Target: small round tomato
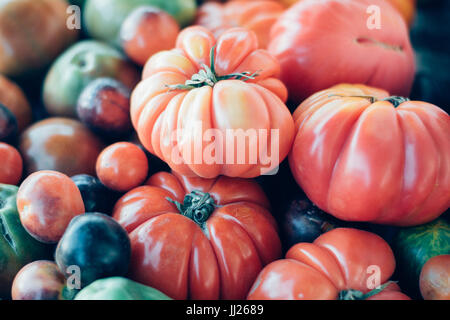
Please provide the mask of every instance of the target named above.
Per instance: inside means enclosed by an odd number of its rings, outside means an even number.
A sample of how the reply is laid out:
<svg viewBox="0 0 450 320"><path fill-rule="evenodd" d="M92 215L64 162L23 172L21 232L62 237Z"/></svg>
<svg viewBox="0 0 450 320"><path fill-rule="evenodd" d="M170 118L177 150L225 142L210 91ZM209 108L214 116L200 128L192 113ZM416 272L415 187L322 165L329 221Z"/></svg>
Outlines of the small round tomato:
<svg viewBox="0 0 450 320"><path fill-rule="evenodd" d="M0 183L2 184L17 185L19 182L22 175L23 162L21 156L17 150L13 147L5 143L0 142L0 157L1 161L0 172Z"/></svg>
<svg viewBox="0 0 450 320"><path fill-rule="evenodd" d="M62 300L62 295L64 290L65 282L64 275L60 272L56 263L49 261L41 260L30 263L23 267L15 277L12 287L12 300Z"/></svg>
<svg viewBox="0 0 450 320"><path fill-rule="evenodd" d="M435 256L427 261L423 267L420 276L420 282L419 280L421 294L425 300L450 300L450 254L441 255Z"/></svg>
<svg viewBox="0 0 450 320"><path fill-rule="evenodd" d="M146 179L148 172L148 160L143 150L134 144L126 142L120 142L112 145L103 150L97 160L96 168L98 179L107 187L115 191L124 192L128 191L142 184Z"/></svg>
<svg viewBox="0 0 450 320"><path fill-rule="evenodd" d="M157 52L174 48L180 28L176 20L170 15L164 11L158 8L150 6L143 6L136 9L129 14L122 25L120 32L120 38L124 50L131 59L142 66L143 66L150 57Z"/></svg>
<svg viewBox="0 0 450 320"><path fill-rule="evenodd" d="M42 242L51 243L56 243L62 236L65 230L72 218L85 212L83 201L81 194L74 182L67 176L61 173L54 171L39 171L29 176L20 186L17 196L17 204L21 221L24 227L33 237Z"/></svg>

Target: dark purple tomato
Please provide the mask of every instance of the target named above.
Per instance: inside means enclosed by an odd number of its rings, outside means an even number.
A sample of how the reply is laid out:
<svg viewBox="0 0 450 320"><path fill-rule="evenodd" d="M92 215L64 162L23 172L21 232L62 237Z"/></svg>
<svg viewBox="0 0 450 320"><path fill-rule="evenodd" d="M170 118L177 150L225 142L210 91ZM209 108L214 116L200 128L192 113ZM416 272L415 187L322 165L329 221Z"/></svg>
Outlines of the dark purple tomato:
<svg viewBox="0 0 450 320"><path fill-rule="evenodd" d="M86 174L82 174L71 177L80 191L82 196L85 207L85 212L99 212L107 214L111 214L113 208L116 201L120 198L121 194L113 191L107 188L102 184L98 178Z"/></svg>
<svg viewBox="0 0 450 320"><path fill-rule="evenodd" d="M130 241L127 232L121 227L119 223L107 215L99 213L86 213L73 219L66 230L56 249L55 258L60 270L66 270L70 266L78 266L80 271L80 276L81 288L89 284L98 279L116 276L124 276L127 274L131 255L131 250Z"/></svg>
<svg viewBox="0 0 450 320"><path fill-rule="evenodd" d="M11 142L16 138L18 131L18 127L16 119L13 113L7 108L4 105L0 104L0 141L7 142Z"/></svg>
<svg viewBox="0 0 450 320"><path fill-rule="evenodd" d="M51 261L42 260L40 261L36 261L26 265L22 268L16 276L13 282L11 295L13 300L62 300L65 283L65 277L59 270L57 265Z"/></svg>
<svg viewBox="0 0 450 320"><path fill-rule="evenodd" d="M122 137L130 133L132 128L130 117L130 90L124 85L115 79L109 78L100 78L91 82L82 92L78 100L77 109L77 113L80 120L94 131L104 136Z"/></svg>

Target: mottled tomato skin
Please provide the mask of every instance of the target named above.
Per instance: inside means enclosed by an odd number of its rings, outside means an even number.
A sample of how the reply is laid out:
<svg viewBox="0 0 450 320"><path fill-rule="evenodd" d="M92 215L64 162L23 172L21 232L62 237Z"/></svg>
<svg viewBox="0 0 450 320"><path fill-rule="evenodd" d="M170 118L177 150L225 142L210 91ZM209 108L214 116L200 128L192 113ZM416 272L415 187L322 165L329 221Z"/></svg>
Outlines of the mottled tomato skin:
<svg viewBox="0 0 450 320"><path fill-rule="evenodd" d="M21 221L23 226L33 237L42 242L49 243L55 243L59 241L72 218L85 212L83 201L80 192L74 182L67 176L61 173L54 171L44 170L32 174L25 179L19 188L17 196L17 205Z"/></svg>
<svg viewBox="0 0 450 320"><path fill-rule="evenodd" d="M289 99L294 103L299 103L314 93L340 83L360 83L382 88L396 95L409 96L415 75L415 63L413 50L409 38L408 28L401 15L390 4L383 0L329 0L323 1L303 0L290 7L277 21L271 31L271 40L268 46L269 52L277 58L281 65L281 78L289 91ZM367 10L370 5L379 6L382 18L380 29L367 27L373 20Z"/></svg>
<svg viewBox="0 0 450 320"><path fill-rule="evenodd" d="M422 297L426 300L450 300L450 254L445 254L432 257L426 262L422 269L419 282L420 286L420 290Z"/></svg>
<svg viewBox="0 0 450 320"><path fill-rule="evenodd" d="M254 181L243 179L220 177L216 179L191 178L172 173L160 172L149 178L145 186L134 189L125 195L117 202L113 216L130 234L132 253L130 276L134 280L153 287L176 299L243 299L261 268L281 255L281 246L275 221L268 211L269 203L261 188ZM166 198L182 202L185 195L195 190L208 192L213 198L218 206L203 226L198 225L192 220L178 213L177 207Z"/></svg>
<svg viewBox="0 0 450 320"><path fill-rule="evenodd" d="M65 287L65 277L59 270L57 264L51 261L39 260L26 265L19 272L14 279L12 287L12 300L62 300L64 285Z"/></svg>
<svg viewBox="0 0 450 320"><path fill-rule="evenodd" d="M147 177L148 171L148 160L143 150L134 144L126 142L121 142L111 145L102 151L97 160L96 168L97 176L104 185L113 190L121 192L126 192L142 184Z"/></svg>
<svg viewBox="0 0 450 320"><path fill-rule="evenodd" d="M390 95L386 91L362 85L348 85L342 84L317 93L303 102L294 113L294 119L297 131L289 158L290 166L294 177L311 201L323 210L342 220L351 221L361 221L392 225L406 226L419 225L437 219L450 205L450 116L437 106L419 101L402 101L397 106L395 100L385 101ZM357 96L369 96L378 101L373 103L368 98Z"/></svg>
<svg viewBox="0 0 450 320"><path fill-rule="evenodd" d="M0 157L2 164L0 167L0 183L2 184L17 185L20 181L22 174L23 163L22 158L19 152L12 146L5 143L0 142Z"/></svg>
<svg viewBox="0 0 450 320"><path fill-rule="evenodd" d="M149 6L143 6L136 9L130 13L123 23L120 32L120 37L122 46L126 54L139 65L143 66L152 55L160 51L172 49L175 45L180 28L176 20L166 12L155 7Z"/></svg>
<svg viewBox="0 0 450 320"><path fill-rule="evenodd" d="M369 277L374 273L369 268L374 266L378 267L380 284L386 283L395 270L395 259L392 251L388 244L380 237L372 233L356 229L346 228L337 228L322 235L312 243L300 243L292 247L286 254L286 259L276 261L265 267L256 280L248 296L249 300L264 300L268 299L281 300L333 300L338 298L340 292L344 290L357 290L367 294L372 289L368 288ZM385 293L380 298L405 298L399 295L389 295Z"/></svg>
<svg viewBox="0 0 450 320"><path fill-rule="evenodd" d="M53 170L61 172L70 176L78 174L95 174L95 166L96 160L103 147L100 139L96 136L85 126L80 122L76 120L64 118L49 118L36 123L23 132L20 138L19 149L24 158L24 165L26 173L29 174L41 170Z"/></svg>

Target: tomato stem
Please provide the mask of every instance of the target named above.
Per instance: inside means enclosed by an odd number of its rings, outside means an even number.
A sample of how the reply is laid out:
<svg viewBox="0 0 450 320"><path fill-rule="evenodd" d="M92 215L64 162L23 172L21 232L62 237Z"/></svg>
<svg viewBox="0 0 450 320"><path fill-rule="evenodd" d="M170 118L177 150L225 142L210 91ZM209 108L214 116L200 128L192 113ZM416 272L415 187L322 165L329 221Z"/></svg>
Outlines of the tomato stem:
<svg viewBox="0 0 450 320"><path fill-rule="evenodd" d="M393 281L389 281L375 289L372 290L365 294L362 292L358 290L351 289L347 290L344 290L339 293L339 300L365 300L381 292L389 286L391 284L396 282Z"/></svg>
<svg viewBox="0 0 450 320"><path fill-rule="evenodd" d="M166 199L177 207L179 213L183 215L192 220L200 226L202 227L207 220L214 211L217 206L214 200L210 194L206 193L196 190L195 190L190 193L186 195L183 201L183 204L168 197Z"/></svg>
<svg viewBox="0 0 450 320"><path fill-rule="evenodd" d="M213 87L217 82L224 80L232 80L230 79L240 80L244 81L253 80L259 75L257 71L253 73L247 71L240 73L232 73L227 75L221 76L217 75L215 68L215 46L211 48L210 55L210 66L202 64L202 69L200 69L198 73L194 74L191 79L186 81L185 84L170 85L166 85L170 91L175 90L189 90L205 86L209 86Z"/></svg>
<svg viewBox="0 0 450 320"><path fill-rule="evenodd" d="M387 98L380 100L378 100L375 96L365 95L355 95L349 96L334 94L330 94L329 97L348 97L361 98L368 99L370 102L372 104L378 101L386 101L392 103L395 108L397 107L404 102L409 101L411 100L407 98L399 96L391 96Z"/></svg>

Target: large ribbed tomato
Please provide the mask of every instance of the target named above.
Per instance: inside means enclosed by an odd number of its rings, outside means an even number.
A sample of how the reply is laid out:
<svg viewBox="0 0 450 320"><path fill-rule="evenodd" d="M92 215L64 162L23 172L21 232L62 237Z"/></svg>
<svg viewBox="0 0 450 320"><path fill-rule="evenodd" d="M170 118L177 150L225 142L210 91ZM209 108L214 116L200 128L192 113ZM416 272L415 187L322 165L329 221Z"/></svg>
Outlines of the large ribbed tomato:
<svg viewBox="0 0 450 320"><path fill-rule="evenodd" d="M163 51L151 57L144 68L143 80L134 90L131 100L131 118L140 140L146 149L166 162L174 170L184 175L195 175L207 178L213 178L219 175L248 178L258 176L275 168L288 155L292 142L294 129L292 116L283 101L287 100L287 89L277 77L280 70L278 62L267 51L257 48L257 38L253 32L242 28L229 29L216 40L211 32L203 27L197 26L184 29L178 37L176 48L170 51ZM240 144L231 139L225 139L226 135L240 132L259 135ZM254 153L276 155L279 161L265 161L264 157L258 156L255 162L249 155ZM245 156L244 162L237 159Z"/></svg>
<svg viewBox="0 0 450 320"><path fill-rule="evenodd" d="M323 90L340 83L360 83L382 88L396 95L408 96L414 80L415 68L414 56L409 37L408 29L402 17L394 7L384 0L301 0L283 13L271 29L271 40L267 50L277 58L282 66L281 79L289 89L289 99L296 104L318 91Z"/></svg>
<svg viewBox="0 0 450 320"><path fill-rule="evenodd" d="M399 97L390 97L386 91L361 85L339 85L315 94L303 102L294 113L297 132L289 159L292 172L297 181L312 201L322 209L343 220L360 221L406 226L422 224L435 219L450 206L450 117L446 112L434 105L418 101L412 101Z"/></svg>
<svg viewBox="0 0 450 320"><path fill-rule="evenodd" d="M260 48L266 48L268 44L270 36L270 31L272 26L285 9L284 6L274 1L266 0L258 0L252 1L236 0L223 4L212 2L203 4L198 10L196 24L204 26L211 30L217 36L221 35L226 30L235 27L245 27L255 32L258 38Z"/></svg>
<svg viewBox="0 0 450 320"><path fill-rule="evenodd" d="M410 300L407 296L401 293L398 286L387 282L395 270L395 259L392 251L388 244L380 237L372 233L360 230L347 228L338 228L323 234L312 243L300 243L292 247L286 254L286 259L273 262L264 268L259 275L248 296L252 300L263 300L267 299L278 300L331 300L335 299L352 300L356 299L385 300Z"/></svg>
<svg viewBox="0 0 450 320"><path fill-rule="evenodd" d="M114 209L113 216L130 234L132 250L130 277L139 282L155 288L176 299L244 299L256 277L265 265L280 257L281 246L275 221L268 210L269 203L264 193L257 183L246 179L222 177L216 179L188 178L174 173L160 172L149 178L146 186L139 187L127 193L119 200Z"/></svg>

